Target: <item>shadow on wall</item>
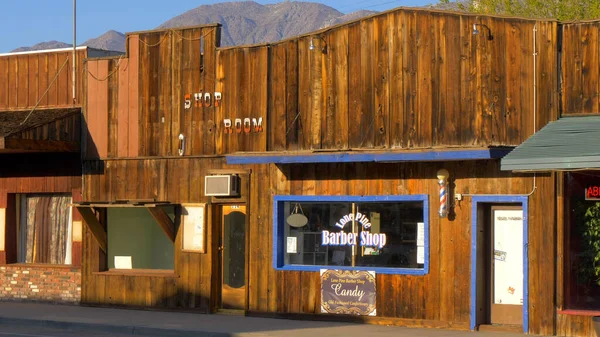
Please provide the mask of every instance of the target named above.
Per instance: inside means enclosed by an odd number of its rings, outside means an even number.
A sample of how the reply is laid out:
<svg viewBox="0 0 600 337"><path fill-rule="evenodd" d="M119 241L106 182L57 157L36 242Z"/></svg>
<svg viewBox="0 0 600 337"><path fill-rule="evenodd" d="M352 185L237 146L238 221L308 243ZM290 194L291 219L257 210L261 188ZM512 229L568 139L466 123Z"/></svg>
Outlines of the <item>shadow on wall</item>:
<svg viewBox="0 0 600 337"><path fill-rule="evenodd" d="M1 156L2 165L0 165L0 176L9 178L32 177L74 176L81 176L82 170L81 162L79 153L41 153L33 155L29 153L22 153L18 154L5 154Z"/></svg>
<svg viewBox="0 0 600 337"><path fill-rule="evenodd" d="M93 140L89 131L87 120L84 118L82 118L82 139L81 146L82 150L81 157L83 161L83 174L88 175L103 175L105 172L105 165L104 161L100 160L100 155L97 146Z"/></svg>
<svg viewBox="0 0 600 337"><path fill-rule="evenodd" d="M500 171L500 159L490 160L456 161L452 162L414 162L380 163L368 162L346 163L288 164L276 164L290 182L299 182L313 180L317 181L336 180L348 181L365 180L404 180L408 179L415 180L426 180L437 181L437 171L442 168L446 168L450 172L449 180L452 184L456 180L474 178L484 179L523 178L532 178L533 174L516 172ZM549 177L551 173L538 173L537 177Z"/></svg>

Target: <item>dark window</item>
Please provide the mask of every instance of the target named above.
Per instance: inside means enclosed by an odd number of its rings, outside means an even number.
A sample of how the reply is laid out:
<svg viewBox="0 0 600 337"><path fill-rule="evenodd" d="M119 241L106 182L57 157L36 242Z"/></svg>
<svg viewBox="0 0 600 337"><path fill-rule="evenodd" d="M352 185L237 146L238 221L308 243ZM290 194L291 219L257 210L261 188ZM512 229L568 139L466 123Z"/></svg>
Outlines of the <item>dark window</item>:
<svg viewBox="0 0 600 337"><path fill-rule="evenodd" d="M278 244L275 263L277 268L294 270L343 269L362 269L390 273L425 274L428 266L428 243L427 196L413 196L373 197L336 197L280 196L275 198L277 237Z"/></svg>
<svg viewBox="0 0 600 337"><path fill-rule="evenodd" d="M565 262L564 266L565 282L565 307L569 309L600 310L600 173L590 172L572 173L566 173L565 187L567 194L565 209Z"/></svg>

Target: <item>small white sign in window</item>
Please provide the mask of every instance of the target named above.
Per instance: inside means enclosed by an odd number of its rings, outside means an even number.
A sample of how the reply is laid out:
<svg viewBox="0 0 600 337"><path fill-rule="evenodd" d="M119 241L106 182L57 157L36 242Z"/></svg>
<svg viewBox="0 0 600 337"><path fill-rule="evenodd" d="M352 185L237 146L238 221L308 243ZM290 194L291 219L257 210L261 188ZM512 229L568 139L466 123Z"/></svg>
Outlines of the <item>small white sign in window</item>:
<svg viewBox="0 0 600 337"><path fill-rule="evenodd" d="M115 268L118 269L132 269L132 257L130 256L115 256L114 259Z"/></svg>
<svg viewBox="0 0 600 337"><path fill-rule="evenodd" d="M287 246L286 252L290 254L294 254L297 253L297 238L295 237L287 237L287 241L286 248Z"/></svg>

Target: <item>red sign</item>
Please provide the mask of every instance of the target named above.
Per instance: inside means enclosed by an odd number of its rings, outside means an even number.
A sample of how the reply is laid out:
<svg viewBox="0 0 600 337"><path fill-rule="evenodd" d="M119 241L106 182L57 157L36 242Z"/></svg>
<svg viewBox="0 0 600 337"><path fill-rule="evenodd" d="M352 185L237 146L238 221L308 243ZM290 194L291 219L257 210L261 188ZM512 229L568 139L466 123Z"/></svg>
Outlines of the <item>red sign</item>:
<svg viewBox="0 0 600 337"><path fill-rule="evenodd" d="M600 185L591 185L593 186L588 186L585 191L585 199L588 200L600 200Z"/></svg>

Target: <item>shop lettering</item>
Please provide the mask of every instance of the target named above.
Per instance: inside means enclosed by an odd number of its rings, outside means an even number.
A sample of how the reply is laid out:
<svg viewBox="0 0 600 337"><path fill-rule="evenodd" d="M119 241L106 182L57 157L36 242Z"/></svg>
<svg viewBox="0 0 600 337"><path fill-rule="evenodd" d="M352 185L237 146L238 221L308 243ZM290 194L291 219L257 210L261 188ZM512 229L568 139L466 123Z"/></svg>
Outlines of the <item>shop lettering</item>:
<svg viewBox="0 0 600 337"><path fill-rule="evenodd" d="M600 187L598 186L590 186L586 188L585 199L588 200L596 200L600 199Z"/></svg>
<svg viewBox="0 0 600 337"><path fill-rule="evenodd" d="M363 228L367 229L371 227L371 224L368 218L364 215L359 212L355 213L357 214L350 214L346 215L339 220L335 225L336 226L342 229L344 229L345 225L352 222L353 221L359 222L363 227Z"/></svg>
<svg viewBox="0 0 600 337"><path fill-rule="evenodd" d="M363 290L359 290L359 286L357 284L355 288L356 289L351 290L347 289L343 289L343 287L341 283L336 283L338 284L332 284L331 287L334 291L334 293L338 296L346 296L357 297L359 302L363 297L365 293L365 291Z"/></svg>
<svg viewBox="0 0 600 337"><path fill-rule="evenodd" d="M516 217L512 216L510 217L501 216L497 217L497 220L502 221L511 220L515 221L519 221L522 220L522 217Z"/></svg>
<svg viewBox="0 0 600 337"><path fill-rule="evenodd" d="M384 247L387 242L386 234L382 233L372 233L368 231L372 226L367 216L359 212L352 214L345 215L336 222L335 226L341 229L345 228L347 224L354 222L358 223L363 227L363 231L360 234L360 238L358 233L347 233L342 231L338 232L332 232L325 230L322 231L322 245L341 246L349 245L350 246L355 246L360 243L361 246L368 247L377 247L380 249Z"/></svg>
<svg viewBox="0 0 600 337"><path fill-rule="evenodd" d="M357 233L331 232L324 230L322 232L322 245L342 246L346 245L353 246L357 245L359 234ZM380 249L384 247L387 241L386 234L380 233L371 233L367 231L360 232L360 245L367 247L377 247Z"/></svg>
<svg viewBox="0 0 600 337"><path fill-rule="evenodd" d="M232 122L232 119L224 119L223 121L224 133L227 134L238 133L238 134L242 133L242 132L246 134L251 133L256 133L263 132L263 117L257 118L244 118L243 120L240 118L235 118Z"/></svg>

